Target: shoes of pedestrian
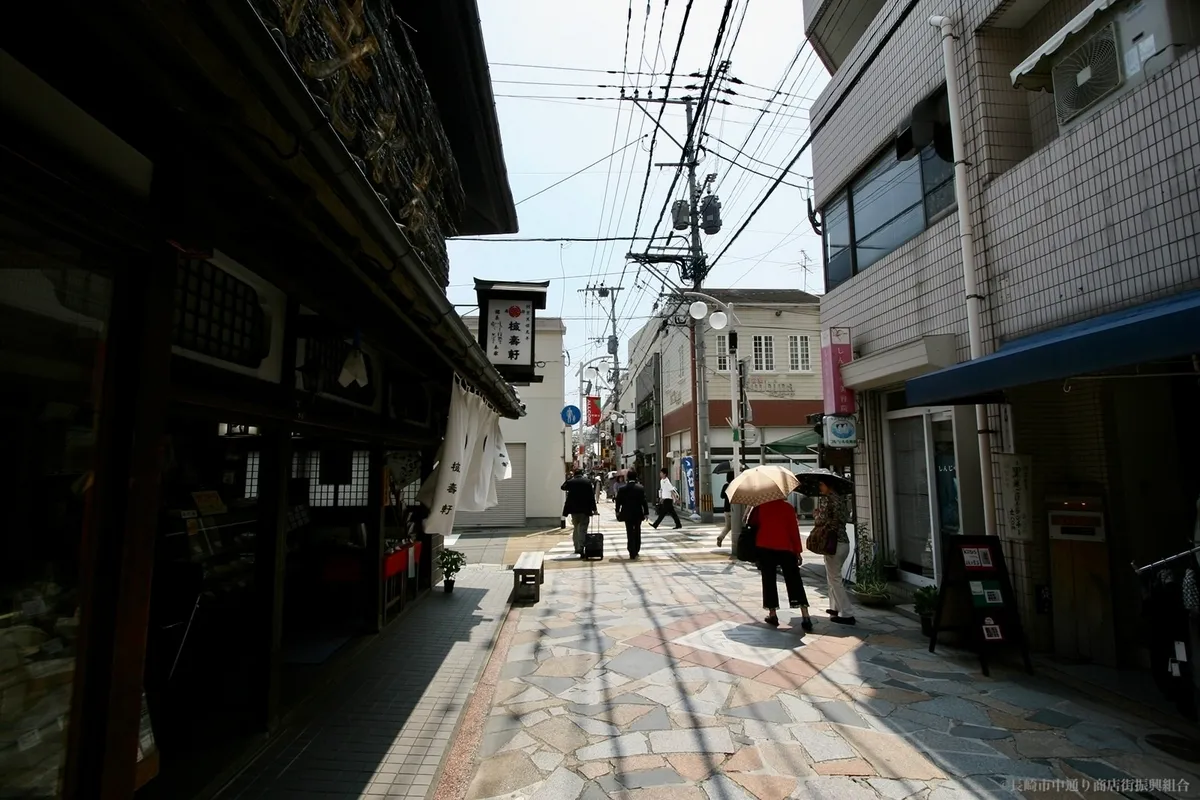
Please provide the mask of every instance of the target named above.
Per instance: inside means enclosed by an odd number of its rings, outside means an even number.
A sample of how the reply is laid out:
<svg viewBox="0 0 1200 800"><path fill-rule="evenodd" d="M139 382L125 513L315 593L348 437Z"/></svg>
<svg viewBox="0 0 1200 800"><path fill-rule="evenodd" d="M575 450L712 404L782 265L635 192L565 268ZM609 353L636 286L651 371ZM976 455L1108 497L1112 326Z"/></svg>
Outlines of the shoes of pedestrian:
<svg viewBox="0 0 1200 800"><path fill-rule="evenodd" d="M680 525L677 525L672 529L677 530L678 530L682 528L684 526Z"/></svg>
<svg viewBox="0 0 1200 800"><path fill-rule="evenodd" d="M718 536L717 543L716 541L717 547L721 547L723 545L724 535L720 535L722 536Z"/></svg>
<svg viewBox="0 0 1200 800"><path fill-rule="evenodd" d="M807 632L811 632L814 628L813 623L810 619L804 619L801 623L801 628Z"/></svg>
<svg viewBox="0 0 1200 800"><path fill-rule="evenodd" d="M834 615L830 621L838 624L849 625L855 625L856 621L853 616L845 617Z"/></svg>
<svg viewBox="0 0 1200 800"><path fill-rule="evenodd" d="M650 526L651 528L656 529L658 528L658 524L656 523L651 523Z"/></svg>
<svg viewBox="0 0 1200 800"><path fill-rule="evenodd" d="M837 615L837 611L833 609L826 609L826 613L831 616L835 616Z"/></svg>
<svg viewBox="0 0 1200 800"><path fill-rule="evenodd" d="M779 623L779 620L777 616L772 615L765 618L765 623L774 627L778 627Z"/></svg>

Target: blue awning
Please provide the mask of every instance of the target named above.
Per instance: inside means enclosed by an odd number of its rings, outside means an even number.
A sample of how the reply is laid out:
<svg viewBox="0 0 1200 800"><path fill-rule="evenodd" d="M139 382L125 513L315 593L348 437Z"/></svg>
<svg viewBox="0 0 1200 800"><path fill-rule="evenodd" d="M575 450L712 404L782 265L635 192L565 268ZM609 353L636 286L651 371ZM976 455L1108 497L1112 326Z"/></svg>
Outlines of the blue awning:
<svg viewBox="0 0 1200 800"><path fill-rule="evenodd" d="M1200 352L1200 291L1191 291L1158 301L1111 313L1013 341L990 355L908 380L906 384L907 402L911 405L965 404L1009 388L1150 362L1182 357Z"/></svg>

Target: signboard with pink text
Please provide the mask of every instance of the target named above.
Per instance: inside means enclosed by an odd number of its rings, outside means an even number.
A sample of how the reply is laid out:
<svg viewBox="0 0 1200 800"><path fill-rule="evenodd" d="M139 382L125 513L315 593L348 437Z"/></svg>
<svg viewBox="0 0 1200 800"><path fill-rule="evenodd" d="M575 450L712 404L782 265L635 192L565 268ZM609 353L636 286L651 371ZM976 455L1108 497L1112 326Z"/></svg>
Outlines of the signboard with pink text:
<svg viewBox="0 0 1200 800"><path fill-rule="evenodd" d="M821 343L822 382L825 414L852 415L855 411L854 391L844 386L840 365L852 361L851 328L836 327L822 330Z"/></svg>

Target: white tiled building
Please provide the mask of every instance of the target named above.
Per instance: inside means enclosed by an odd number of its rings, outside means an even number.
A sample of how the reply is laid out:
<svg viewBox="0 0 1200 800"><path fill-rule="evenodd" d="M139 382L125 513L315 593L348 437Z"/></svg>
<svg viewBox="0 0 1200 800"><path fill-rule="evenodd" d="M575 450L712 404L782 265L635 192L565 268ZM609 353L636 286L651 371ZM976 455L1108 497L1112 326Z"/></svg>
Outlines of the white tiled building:
<svg viewBox="0 0 1200 800"><path fill-rule="evenodd" d="M914 3L805 0L807 35L834 76L812 108L815 204L823 216L827 292L820 303L823 327L850 327L856 361L841 368L844 380L858 390L861 439L856 455L858 513L897 554L905 578L918 584L942 577L941 543L947 534L983 532L983 502L973 401L987 400L999 535L1010 563L1024 626L1036 648L1105 665L1144 666L1146 650L1117 643L1137 641L1141 600L1139 581L1129 566L1177 553L1192 541L1200 484L1199 374L1200 288L1200 63L1194 1L924 0ZM941 33L929 20L942 14L953 20L953 66L958 76L986 360L969 365L966 306L952 157L930 145L906 161L899 158L915 106L927 101L938 121L948 112ZM1049 514L1064 503L1099 514L1072 539L1050 523ZM1028 467L1027 503L1016 504L1010 479L1013 463ZM1058 80L1058 94L1033 90Z"/></svg>

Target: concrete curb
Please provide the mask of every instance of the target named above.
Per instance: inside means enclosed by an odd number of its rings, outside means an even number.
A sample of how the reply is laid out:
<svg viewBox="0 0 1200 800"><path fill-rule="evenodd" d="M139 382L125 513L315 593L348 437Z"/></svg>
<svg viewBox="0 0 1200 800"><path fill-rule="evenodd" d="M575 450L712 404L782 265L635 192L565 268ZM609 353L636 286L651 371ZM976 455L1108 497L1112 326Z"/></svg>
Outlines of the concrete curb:
<svg viewBox="0 0 1200 800"><path fill-rule="evenodd" d="M443 757L433 784L433 795L427 795L428 800L464 800L475 774L476 758L504 663L516 632L520 609L511 605L511 597L509 608L495 636L491 650L459 719L452 740L452 745Z"/></svg>

